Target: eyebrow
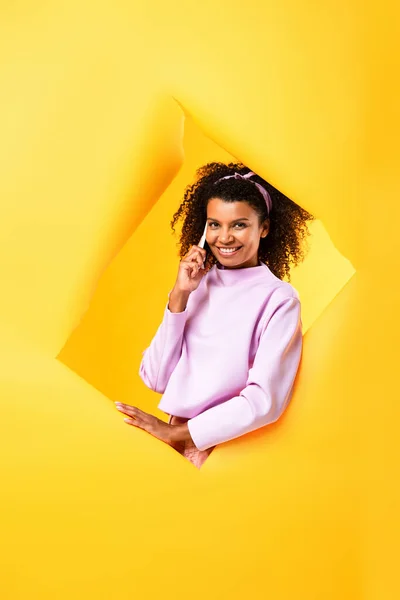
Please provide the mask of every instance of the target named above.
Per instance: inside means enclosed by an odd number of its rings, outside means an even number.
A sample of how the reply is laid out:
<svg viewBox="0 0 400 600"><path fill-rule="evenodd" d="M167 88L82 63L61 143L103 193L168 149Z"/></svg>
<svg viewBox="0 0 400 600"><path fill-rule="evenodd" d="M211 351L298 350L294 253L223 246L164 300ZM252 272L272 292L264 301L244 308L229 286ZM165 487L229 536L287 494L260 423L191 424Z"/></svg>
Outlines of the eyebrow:
<svg viewBox="0 0 400 600"><path fill-rule="evenodd" d="M233 223L245 220L249 221L251 220L245 217L244 217L242 218L236 219L231 222ZM216 219L210 217L206 219L208 220L206 221L214 221L218 223L220 222Z"/></svg>

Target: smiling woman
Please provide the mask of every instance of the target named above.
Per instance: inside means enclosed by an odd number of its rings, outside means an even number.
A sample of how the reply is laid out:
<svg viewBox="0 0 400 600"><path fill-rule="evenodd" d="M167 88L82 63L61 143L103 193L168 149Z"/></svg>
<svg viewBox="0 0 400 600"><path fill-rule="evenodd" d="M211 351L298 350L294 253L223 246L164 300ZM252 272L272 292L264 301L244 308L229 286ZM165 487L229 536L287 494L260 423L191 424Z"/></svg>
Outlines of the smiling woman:
<svg viewBox="0 0 400 600"><path fill-rule="evenodd" d="M169 295L162 322L149 347L144 351L139 372L143 381L150 389L163 394L158 407L170 416L168 424L137 409L130 413L129 424L143 428L169 444L200 468L215 446L276 421L289 403L302 352L302 325L299 295L290 283L282 280L292 264L297 264L303 257L302 242L308 232L307 223L313 216L270 186L241 164L212 163L200 169L197 181L186 189L184 200L174 217L172 228L179 217L184 217L180 250L181 260L176 281ZM204 249L200 239L204 227L206 232Z"/></svg>
<svg viewBox="0 0 400 600"><path fill-rule="evenodd" d="M208 253L206 265L210 267L219 262L223 265L231 268L248 266L244 260L253 258L253 267L257 262L257 257L266 264L276 277L290 281L290 270L305 259L305 248L304 243L309 233L307 222L314 220L314 216L287 197L269 183L240 163L231 163L211 162L198 169L194 183L186 188L183 201L174 215L171 223L172 231L179 220L183 220L180 242L180 258L184 257L192 245L197 244L207 219L209 231L215 232L207 237ZM237 245L242 245L241 230L244 235L249 237L250 244L236 254L235 259L227 263L223 260L226 256L218 246L233 248ZM223 202L214 202L218 199Z"/></svg>
<svg viewBox="0 0 400 600"><path fill-rule="evenodd" d="M210 231L207 244L221 265L225 265L229 268L242 268L256 266L258 262L258 250L260 242L268 233L269 227L269 219L260 226L258 213L246 202L227 202L219 198L211 198L207 207L207 214L211 216L207 218L208 230ZM219 220L212 215L218 215ZM238 219L237 214L241 215Z"/></svg>

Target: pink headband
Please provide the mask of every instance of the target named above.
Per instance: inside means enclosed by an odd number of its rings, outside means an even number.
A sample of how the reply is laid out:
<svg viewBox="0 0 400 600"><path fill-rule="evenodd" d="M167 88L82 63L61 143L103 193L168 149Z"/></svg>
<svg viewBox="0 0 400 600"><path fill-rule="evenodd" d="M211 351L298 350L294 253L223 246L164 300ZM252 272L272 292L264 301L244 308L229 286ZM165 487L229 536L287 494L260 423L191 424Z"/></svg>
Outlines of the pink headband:
<svg viewBox="0 0 400 600"><path fill-rule="evenodd" d="M266 203L267 207L268 215L272 208L272 201L270 195L266 189L261 185L256 182L251 181L259 190L263 197ZM226 176L221 178L214 183L217 183L225 179L233 178L246 180L256 174L251 171L244 175L235 172L233 175Z"/></svg>

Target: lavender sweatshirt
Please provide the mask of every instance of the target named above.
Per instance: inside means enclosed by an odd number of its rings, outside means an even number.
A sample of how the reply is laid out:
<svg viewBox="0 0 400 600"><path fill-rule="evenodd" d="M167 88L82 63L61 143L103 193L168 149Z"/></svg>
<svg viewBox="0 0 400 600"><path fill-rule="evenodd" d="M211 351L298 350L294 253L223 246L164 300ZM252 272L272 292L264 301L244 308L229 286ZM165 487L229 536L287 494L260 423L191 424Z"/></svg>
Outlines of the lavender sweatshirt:
<svg viewBox="0 0 400 600"><path fill-rule="evenodd" d="M198 288L190 294L185 311L173 314L166 305L162 322L149 346L143 353L139 373L146 386L163 395L158 406L164 413L188 418L188 427L195 446L202 451L278 420L290 401L294 381L301 358L302 344L301 308L298 293L292 285L277 278L265 264L260 262L258 266L238 269L225 269L218 263L204 276Z"/></svg>

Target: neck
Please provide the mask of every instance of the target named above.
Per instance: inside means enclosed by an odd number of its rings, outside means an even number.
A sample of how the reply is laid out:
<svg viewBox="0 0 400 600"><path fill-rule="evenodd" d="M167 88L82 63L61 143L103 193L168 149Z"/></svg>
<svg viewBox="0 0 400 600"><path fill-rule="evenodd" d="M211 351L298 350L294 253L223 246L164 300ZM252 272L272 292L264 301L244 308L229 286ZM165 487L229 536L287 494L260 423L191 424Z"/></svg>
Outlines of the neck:
<svg viewBox="0 0 400 600"><path fill-rule="evenodd" d="M241 267L242 266L234 267L230 267L222 265L218 260L217 262L217 268L227 270L231 270L246 269L261 266L261 262L258 258L257 264L254 265Z"/></svg>

